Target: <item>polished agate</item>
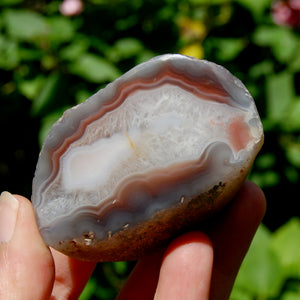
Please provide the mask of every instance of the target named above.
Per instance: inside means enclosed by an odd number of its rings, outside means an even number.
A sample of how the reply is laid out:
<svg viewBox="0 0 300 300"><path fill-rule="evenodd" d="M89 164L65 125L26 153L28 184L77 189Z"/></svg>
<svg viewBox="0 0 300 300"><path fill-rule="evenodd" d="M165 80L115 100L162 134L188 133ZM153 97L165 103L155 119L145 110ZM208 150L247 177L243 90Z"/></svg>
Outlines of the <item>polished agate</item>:
<svg viewBox="0 0 300 300"><path fill-rule="evenodd" d="M32 201L41 234L47 244L67 254L80 259L102 261L136 259L150 252L181 230L221 209L235 194L246 177L263 141L263 129L253 99L243 84L226 69L211 62L179 55L161 55L141 64L132 69L81 104L66 111L54 125L45 141L40 154L33 183Z"/></svg>

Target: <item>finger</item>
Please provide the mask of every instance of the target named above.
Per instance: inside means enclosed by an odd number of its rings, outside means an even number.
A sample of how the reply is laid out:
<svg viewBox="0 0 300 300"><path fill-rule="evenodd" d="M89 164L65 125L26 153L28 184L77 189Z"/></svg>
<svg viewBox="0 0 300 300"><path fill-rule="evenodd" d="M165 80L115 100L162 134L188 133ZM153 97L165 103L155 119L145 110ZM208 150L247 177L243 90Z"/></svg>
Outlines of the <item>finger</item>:
<svg viewBox="0 0 300 300"><path fill-rule="evenodd" d="M265 199L263 194L258 187L250 182L246 182L237 197L221 216L218 216L218 222L213 228L207 231L213 241L213 245L217 248L217 253L213 254L218 261L213 263L216 269L213 274L211 293L211 299L227 299L232 288L237 272L251 241L252 238L265 212ZM119 295L118 300L129 299L152 299L158 281L159 273L162 257L162 251L151 256L145 258L139 261ZM198 275L192 277L195 287L200 283ZM166 289L168 293L173 285L172 281ZM181 287L182 281L176 285ZM174 265L178 264L177 260ZM242 239L239 235L243 235Z"/></svg>
<svg viewBox="0 0 300 300"><path fill-rule="evenodd" d="M190 232L175 239L169 246L166 251L162 250L139 261L119 295L117 300L132 299L146 299L152 300L155 294L156 299L208 299L213 256L212 246L208 238L204 235L198 232Z"/></svg>
<svg viewBox="0 0 300 300"><path fill-rule="evenodd" d="M238 271L243 260L247 252L254 235L265 213L266 207L265 197L263 193L254 183L247 181L243 186L238 194L229 206L218 218L217 224L210 229L208 233L213 243L214 251L214 266L212 278L211 293L211 299L215 300L222 299L228 299Z"/></svg>
<svg viewBox="0 0 300 300"><path fill-rule="evenodd" d="M131 300L135 299L152 300L154 296L157 285L161 264L164 252L164 250L160 250L151 255L144 258L139 261L138 262L119 294L116 300Z"/></svg>
<svg viewBox="0 0 300 300"><path fill-rule="evenodd" d="M213 262L213 250L212 245L207 236L199 232L190 232L175 239L170 245L167 250L164 258L162 264L159 277L158 284L155 296L155 300L164 299L162 300L170 299L174 300L179 299L209 299L210 284Z"/></svg>
<svg viewBox="0 0 300 300"><path fill-rule="evenodd" d="M0 199L0 291L1 299L49 299L54 281L54 263L48 247L46 247L40 235L36 224L34 215L31 204L26 198L19 196L13 196L7 192L2 192Z"/></svg>
<svg viewBox="0 0 300 300"><path fill-rule="evenodd" d="M94 269L97 262L86 262L77 260L67 256L53 249L51 249L52 254L54 258L56 269L54 285L51 299L78 299L79 296L84 288Z"/></svg>

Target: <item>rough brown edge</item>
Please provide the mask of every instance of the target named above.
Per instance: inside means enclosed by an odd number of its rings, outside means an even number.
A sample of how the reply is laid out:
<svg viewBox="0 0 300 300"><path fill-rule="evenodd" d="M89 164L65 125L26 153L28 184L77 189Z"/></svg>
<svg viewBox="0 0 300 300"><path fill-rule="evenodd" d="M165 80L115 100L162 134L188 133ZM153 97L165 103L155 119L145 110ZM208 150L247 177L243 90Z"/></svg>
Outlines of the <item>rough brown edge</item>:
<svg viewBox="0 0 300 300"><path fill-rule="evenodd" d="M244 181L248 172L247 168L241 168L235 177L230 179L230 182L225 180L221 182L216 183L210 190L190 199L181 199L176 206L170 209L161 211L157 213L148 221L132 227L128 224L124 226L123 230L113 235L109 236L104 240L97 240L92 232L87 232L84 236L70 240L61 242L54 248L74 258L87 261L97 261L101 262L110 261L120 261L137 260L163 246L172 238L186 230L195 224L197 224L210 217L224 207L235 195Z"/></svg>

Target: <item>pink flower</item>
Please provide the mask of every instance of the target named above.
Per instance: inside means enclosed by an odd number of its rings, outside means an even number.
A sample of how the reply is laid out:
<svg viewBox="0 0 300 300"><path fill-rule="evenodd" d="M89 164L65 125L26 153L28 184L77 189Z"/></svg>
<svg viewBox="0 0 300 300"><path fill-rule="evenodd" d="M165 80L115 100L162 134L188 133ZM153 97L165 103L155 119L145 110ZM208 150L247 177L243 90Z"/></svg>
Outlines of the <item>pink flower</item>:
<svg viewBox="0 0 300 300"><path fill-rule="evenodd" d="M60 11L63 15L68 16L73 16L78 15L82 12L84 7L82 2L80 1L82 0L64 0L60 6Z"/></svg>
<svg viewBox="0 0 300 300"><path fill-rule="evenodd" d="M289 0L289 4L292 9L300 11L300 0Z"/></svg>
<svg viewBox="0 0 300 300"><path fill-rule="evenodd" d="M272 16L275 23L279 25L291 27L296 27L300 25L300 0L290 0L286 1L281 0L274 2L272 6Z"/></svg>

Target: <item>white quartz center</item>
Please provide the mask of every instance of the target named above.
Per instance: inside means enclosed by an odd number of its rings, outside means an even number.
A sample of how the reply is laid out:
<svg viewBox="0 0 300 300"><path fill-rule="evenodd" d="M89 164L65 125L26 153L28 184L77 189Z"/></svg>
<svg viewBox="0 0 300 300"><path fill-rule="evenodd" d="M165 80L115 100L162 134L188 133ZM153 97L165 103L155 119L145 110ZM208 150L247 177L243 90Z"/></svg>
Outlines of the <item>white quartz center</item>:
<svg viewBox="0 0 300 300"><path fill-rule="evenodd" d="M241 111L223 103L202 99L177 86L168 84L148 90L140 90L128 96L126 100L116 109L107 113L101 118L89 124L83 136L68 149L62 159L62 184L67 191L97 191L103 198L107 197L124 178L136 174L141 174L157 168L164 168L183 161L197 160L201 154L212 142L221 141L229 144L227 134L228 125Z"/></svg>

